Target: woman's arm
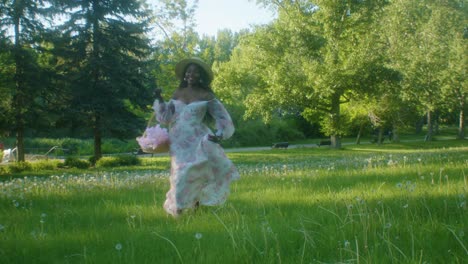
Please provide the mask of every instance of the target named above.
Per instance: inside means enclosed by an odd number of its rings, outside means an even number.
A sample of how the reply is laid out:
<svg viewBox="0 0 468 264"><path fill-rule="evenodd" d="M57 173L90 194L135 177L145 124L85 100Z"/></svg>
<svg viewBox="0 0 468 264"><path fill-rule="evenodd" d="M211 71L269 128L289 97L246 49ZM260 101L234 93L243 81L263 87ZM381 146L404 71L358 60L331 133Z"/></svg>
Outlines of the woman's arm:
<svg viewBox="0 0 468 264"><path fill-rule="evenodd" d="M173 117L175 111L175 107L172 101L168 102L170 103L165 103L163 98L161 94L162 90L160 88L156 88L154 92L155 100L153 106L153 108L156 114L157 121L161 123L162 124L166 124L166 125L170 123Z"/></svg>
<svg viewBox="0 0 468 264"><path fill-rule="evenodd" d="M215 135L217 139L226 139L230 138L233 134L235 130L233 123L229 114L221 102L216 99L209 101L208 108L209 113L215 120L217 132L216 131Z"/></svg>

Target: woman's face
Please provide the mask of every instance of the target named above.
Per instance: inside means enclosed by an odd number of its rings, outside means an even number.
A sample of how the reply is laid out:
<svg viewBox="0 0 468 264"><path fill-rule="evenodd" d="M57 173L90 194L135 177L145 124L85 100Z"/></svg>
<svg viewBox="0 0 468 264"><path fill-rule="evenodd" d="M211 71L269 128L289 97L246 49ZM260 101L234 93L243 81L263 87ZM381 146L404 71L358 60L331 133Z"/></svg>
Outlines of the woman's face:
<svg viewBox="0 0 468 264"><path fill-rule="evenodd" d="M187 68L186 72L185 73L185 79L189 85L197 85L200 83L201 75L201 71L199 67L195 64L190 64Z"/></svg>

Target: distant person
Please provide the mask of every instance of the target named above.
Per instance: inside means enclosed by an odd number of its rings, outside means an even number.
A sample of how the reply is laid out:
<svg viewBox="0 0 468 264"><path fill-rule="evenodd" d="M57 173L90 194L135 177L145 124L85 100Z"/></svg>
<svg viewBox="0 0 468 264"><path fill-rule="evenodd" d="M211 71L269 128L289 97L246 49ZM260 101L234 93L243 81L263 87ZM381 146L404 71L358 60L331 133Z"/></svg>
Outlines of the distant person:
<svg viewBox="0 0 468 264"><path fill-rule="evenodd" d="M170 181L170 189L167 193L164 208L170 215L179 216L186 209L197 209L199 205L211 206L223 204L227 198L231 181L239 179L239 174L235 166L226 156L219 142L232 136L234 132L234 127L230 116L223 105L216 97L210 86L213 76L211 69L205 62L198 58L191 58L180 61L176 66L175 71L180 83L169 102L164 102L161 89L155 89L155 95L156 99L153 107L159 122L168 126L170 142L171 170ZM215 134L209 127L210 121L214 122Z"/></svg>

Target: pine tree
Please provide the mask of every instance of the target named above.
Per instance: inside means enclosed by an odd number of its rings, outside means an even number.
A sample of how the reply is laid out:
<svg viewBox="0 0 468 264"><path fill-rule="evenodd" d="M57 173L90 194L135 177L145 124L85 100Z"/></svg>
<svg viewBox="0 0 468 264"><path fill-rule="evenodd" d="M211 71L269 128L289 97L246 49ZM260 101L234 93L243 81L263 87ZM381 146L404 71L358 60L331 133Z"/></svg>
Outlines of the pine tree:
<svg viewBox="0 0 468 264"><path fill-rule="evenodd" d="M63 7L67 12L69 18L60 28L64 42L57 46L57 52L61 52L64 59L64 70L69 86L71 98L69 116L71 120L92 133L94 138L94 155L96 160L102 156L102 138L109 136L124 139L137 134L142 125L142 121L138 114L144 105L149 103L149 89L151 82L149 70L150 44L145 34L148 29L149 14L145 6L139 0L118 1L81 0L83 1L62 1Z"/></svg>

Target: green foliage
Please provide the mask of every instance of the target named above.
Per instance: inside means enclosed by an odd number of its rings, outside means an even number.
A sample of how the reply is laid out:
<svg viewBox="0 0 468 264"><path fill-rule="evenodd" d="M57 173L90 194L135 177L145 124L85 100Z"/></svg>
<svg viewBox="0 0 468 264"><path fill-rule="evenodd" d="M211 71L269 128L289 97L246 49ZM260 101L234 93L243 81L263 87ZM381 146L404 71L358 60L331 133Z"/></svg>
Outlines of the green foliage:
<svg viewBox="0 0 468 264"><path fill-rule="evenodd" d="M276 119L266 125L259 120L249 120L240 122L237 126L236 131L232 138L223 143L223 146L229 147L252 146L268 146L275 142L288 141L297 141L305 138L304 134L299 130L297 125L294 125L294 119Z"/></svg>
<svg viewBox="0 0 468 264"><path fill-rule="evenodd" d="M26 171L30 171L32 170L32 166L30 162L29 162L19 161L21 162L16 162L9 165L8 164L8 168L9 172L13 173L17 173Z"/></svg>
<svg viewBox="0 0 468 264"><path fill-rule="evenodd" d="M24 173L22 172L36 173L40 174L49 171L54 171L58 168L62 166L62 163L58 160L39 160L41 161L25 162L13 162L6 165L0 166L0 175L4 175L19 174Z"/></svg>
<svg viewBox="0 0 468 264"><path fill-rule="evenodd" d="M67 157L65 160L63 165L70 168L86 169L90 167L91 163L86 160L81 159L76 157Z"/></svg>
<svg viewBox="0 0 468 264"><path fill-rule="evenodd" d="M93 140L89 139L67 138L56 139L48 138L26 138L25 143L27 154L45 155L49 150L48 157L76 155L93 155ZM102 147L103 153L107 154L124 153L132 153L138 146L135 139L123 140L112 138L107 138L103 140ZM13 147L15 142L13 138L7 138L3 141L6 147Z"/></svg>
<svg viewBox="0 0 468 264"><path fill-rule="evenodd" d="M66 150L66 153L70 155L74 155L79 154L80 146L81 145L84 143L83 140L76 139L70 138L66 138L62 140L61 147Z"/></svg>
<svg viewBox="0 0 468 264"><path fill-rule="evenodd" d="M33 172L50 171L54 170L60 167L62 163L58 160L43 160L39 161L36 161L31 163L32 170Z"/></svg>
<svg viewBox="0 0 468 264"><path fill-rule="evenodd" d="M110 168L114 167L129 166L135 166L141 164L141 162L139 158L134 155L117 155L119 156L105 157L104 157L100 159L96 162L96 167Z"/></svg>
<svg viewBox="0 0 468 264"><path fill-rule="evenodd" d="M60 28L59 34L62 45L56 47L56 52L65 61L63 69L65 77L70 104L63 121L77 123L94 134L94 155L99 158L102 154L101 147L102 139L106 137L126 138L135 136L144 125L142 115L143 109L151 102L150 89L154 81L150 71L154 67L153 62L148 60L151 52L149 39L145 35L149 29L148 23L150 18L149 11L143 3L135 0L127 1L112 0L103 2L71 1L64 2L63 8L71 11L69 18Z"/></svg>

